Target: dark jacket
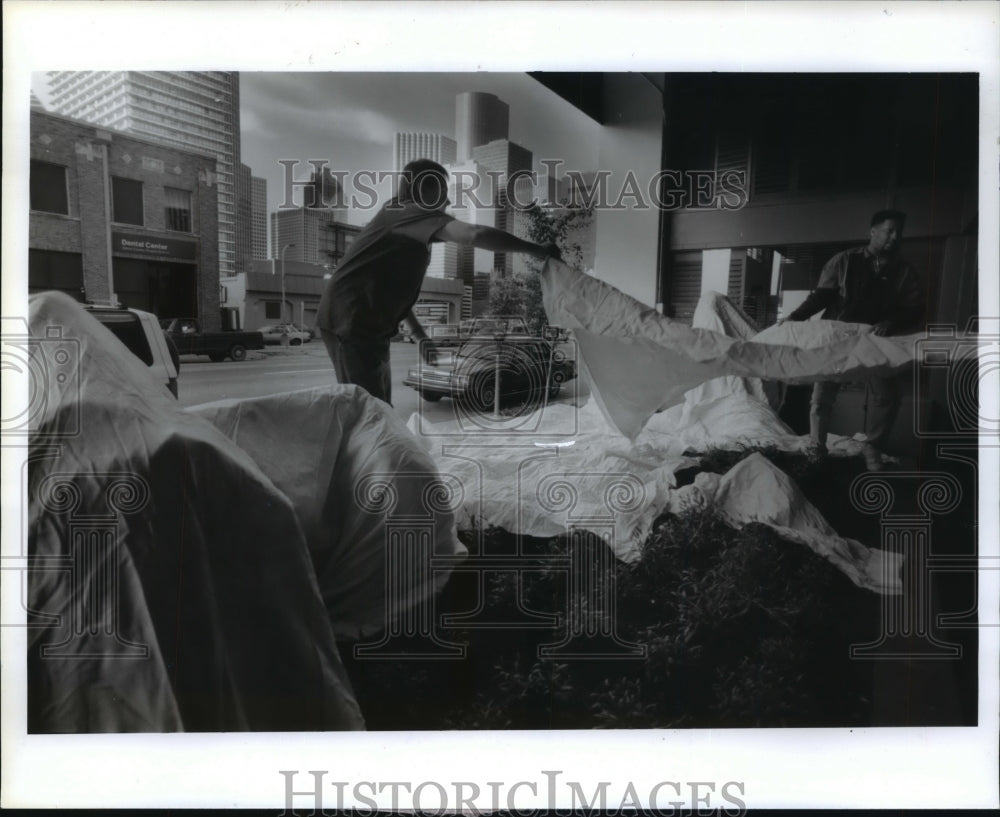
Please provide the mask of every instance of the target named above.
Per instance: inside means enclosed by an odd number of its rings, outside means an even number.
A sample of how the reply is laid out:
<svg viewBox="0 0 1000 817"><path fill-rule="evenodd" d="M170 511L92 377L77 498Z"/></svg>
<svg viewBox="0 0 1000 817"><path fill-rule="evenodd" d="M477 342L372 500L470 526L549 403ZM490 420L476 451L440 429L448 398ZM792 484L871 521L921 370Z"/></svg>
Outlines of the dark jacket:
<svg viewBox="0 0 1000 817"><path fill-rule="evenodd" d="M824 267L816 287L803 303L788 316L788 320L805 320L821 310L825 310L823 318L849 322L875 324L888 321L890 334L918 331L924 319L925 307L925 290L911 266L897 256L884 260L875 259L864 247L837 253Z"/></svg>

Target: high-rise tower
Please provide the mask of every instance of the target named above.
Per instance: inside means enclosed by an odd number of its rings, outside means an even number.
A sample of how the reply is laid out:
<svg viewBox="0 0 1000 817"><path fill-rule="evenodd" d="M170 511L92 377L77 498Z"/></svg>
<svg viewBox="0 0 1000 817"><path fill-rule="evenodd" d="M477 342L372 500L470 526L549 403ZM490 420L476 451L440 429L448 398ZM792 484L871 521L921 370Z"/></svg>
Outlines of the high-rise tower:
<svg viewBox="0 0 1000 817"><path fill-rule="evenodd" d="M267 182L264 178L251 176L251 254L253 260L264 260L268 258Z"/></svg>
<svg viewBox="0 0 1000 817"><path fill-rule="evenodd" d="M406 164L416 159L429 159L443 165L448 165L454 163L456 159L456 145L455 140L441 134L429 133L396 133L394 137L393 154L393 172L400 172Z"/></svg>
<svg viewBox="0 0 1000 817"><path fill-rule="evenodd" d="M456 97L456 117L455 132L457 143L457 162L465 162L473 157L473 149L483 144L508 137L509 123L509 106L493 94L482 92L463 92Z"/></svg>

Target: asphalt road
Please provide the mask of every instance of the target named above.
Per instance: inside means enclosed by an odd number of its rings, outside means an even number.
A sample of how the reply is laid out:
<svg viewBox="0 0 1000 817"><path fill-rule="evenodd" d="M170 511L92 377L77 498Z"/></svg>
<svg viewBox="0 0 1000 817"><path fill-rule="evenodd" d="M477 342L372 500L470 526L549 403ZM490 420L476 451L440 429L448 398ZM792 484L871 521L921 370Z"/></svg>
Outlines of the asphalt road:
<svg viewBox="0 0 1000 817"><path fill-rule="evenodd" d="M226 399L240 399L326 386L338 382L322 341L313 341L298 347L268 347L262 352L249 352L246 361L212 363L205 357L182 355L179 379L179 404L186 407ZM391 343L391 355L393 408L405 422L419 409L426 420L433 423L455 419L455 404L449 398L432 403L422 400L414 390L401 383L408 369L417 364L418 346L407 343ZM583 384L577 381L565 390L558 400L581 400L587 395Z"/></svg>
<svg viewBox="0 0 1000 817"><path fill-rule="evenodd" d="M254 397L324 386L337 382L333 368L322 342L313 341L300 347L281 348L269 347L263 352L250 352L246 361L212 363L206 357L182 356L179 380L179 401L182 406L191 406L223 399ZM401 384L407 370L417 362L417 346L406 343L392 343L391 350L394 408L405 421L416 410L419 398L414 390ZM451 416L450 401L444 400L437 404L423 403L422 410L431 421L445 420Z"/></svg>

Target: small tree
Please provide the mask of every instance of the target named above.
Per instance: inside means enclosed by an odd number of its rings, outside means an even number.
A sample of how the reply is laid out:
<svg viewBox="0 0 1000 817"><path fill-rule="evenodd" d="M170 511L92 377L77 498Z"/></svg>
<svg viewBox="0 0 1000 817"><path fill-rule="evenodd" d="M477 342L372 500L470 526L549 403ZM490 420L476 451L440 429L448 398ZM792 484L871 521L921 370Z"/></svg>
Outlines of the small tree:
<svg viewBox="0 0 1000 817"><path fill-rule="evenodd" d="M559 248L564 262L572 266L581 267L584 261L583 248L579 241L580 232L590 228L592 221L592 210L576 206L551 209L532 204L525 212L527 218L528 238L536 243L544 245L555 243ZM530 264L533 271L525 275L511 275L503 277L495 277L491 283L488 310L488 315L519 315L525 318L529 331L539 335L548 322L544 308L539 274L544 262L533 258Z"/></svg>
<svg viewBox="0 0 1000 817"><path fill-rule="evenodd" d="M525 288L522 279L517 276L511 275L509 276L495 276L490 285L488 315L525 315Z"/></svg>
<svg viewBox="0 0 1000 817"><path fill-rule="evenodd" d="M528 237L536 243L543 244L555 243L559 248L564 262L571 266L582 267L584 260L583 247L580 242L581 232L590 229L593 219L593 209L575 205L556 208L544 208L533 203L525 212L528 220ZM536 269L540 269L542 262L535 262Z"/></svg>
<svg viewBox="0 0 1000 817"><path fill-rule="evenodd" d="M580 232L590 228L593 214L591 209L575 206L553 209L533 205L526 210L529 237L533 242L545 245L555 243L559 248L563 261L572 267L582 267L584 260L583 248L579 241ZM525 315L530 330L538 335L549 322L543 306L541 283L539 275L544 262L534 258L531 263L533 270L524 280Z"/></svg>

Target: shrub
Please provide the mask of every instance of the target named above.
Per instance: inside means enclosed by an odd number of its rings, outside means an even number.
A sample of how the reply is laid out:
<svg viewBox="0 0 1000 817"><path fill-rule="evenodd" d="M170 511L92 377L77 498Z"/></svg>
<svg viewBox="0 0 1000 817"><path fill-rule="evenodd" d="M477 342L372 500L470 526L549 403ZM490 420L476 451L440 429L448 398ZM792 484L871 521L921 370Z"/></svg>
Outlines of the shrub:
<svg viewBox="0 0 1000 817"><path fill-rule="evenodd" d="M376 662L346 660L372 729L489 729L863 725L869 720L866 666L848 659L849 643L866 640L871 623L878 620L878 598L853 586L837 569L801 545L785 542L766 526L751 524L738 531L726 526L709 508L659 519L635 563L613 565L612 596L591 609L591 596L570 590L587 584L570 580L566 565L587 571L604 555L601 538L589 534L541 539L518 538L494 528L483 532L484 553L524 553L521 569L486 572L481 591L474 574L456 574L438 599L438 611L465 615L482 603L475 617L496 627L455 626L441 630L443 640L468 645L463 660ZM570 658L556 650L546 658L539 648L563 643L570 632L568 610L611 628L622 643L645 647L645 657ZM807 482L821 478L801 456L762 450ZM706 454L705 468L728 470L734 455L717 451ZM846 479L857 463L842 465ZM463 539L471 546L476 538L465 532ZM473 554L469 566L485 554Z"/></svg>

